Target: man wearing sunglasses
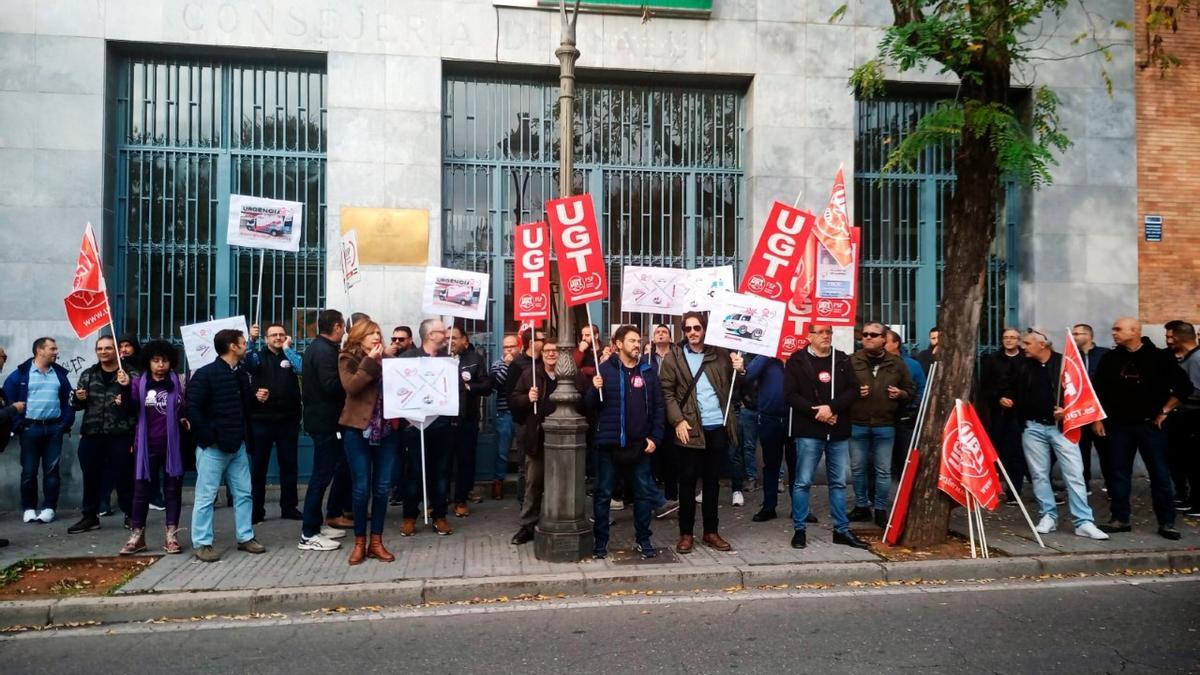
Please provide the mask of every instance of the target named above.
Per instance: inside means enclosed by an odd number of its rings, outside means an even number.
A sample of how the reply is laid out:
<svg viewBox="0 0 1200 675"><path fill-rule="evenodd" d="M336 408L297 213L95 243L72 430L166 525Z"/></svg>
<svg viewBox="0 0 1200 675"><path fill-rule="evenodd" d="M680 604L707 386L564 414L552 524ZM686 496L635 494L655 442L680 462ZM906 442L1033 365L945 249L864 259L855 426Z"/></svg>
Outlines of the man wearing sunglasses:
<svg viewBox="0 0 1200 675"><path fill-rule="evenodd" d="M1023 423L1022 444L1041 518L1035 528L1039 533L1046 534L1057 529L1058 519L1056 502L1051 485L1051 456L1056 457L1067 489L1069 508L1077 536L1103 541L1110 538L1094 524L1092 511L1088 503L1081 456L1078 445L1066 438L1059 427L1064 415L1061 376L1063 364L1062 354L1053 351L1047 331L1040 328L1028 328L1021 342L1025 357L1018 372L1009 380L1002 401L1009 401Z"/></svg>
<svg viewBox="0 0 1200 675"><path fill-rule="evenodd" d="M858 397L851 406L850 415L852 424L850 454L856 506L849 515L850 521L871 521L873 502L874 520L879 527L886 527L891 481L891 463L895 432L895 421L898 410L915 396L916 386L904 362L884 349L887 329L882 323L866 323L862 330L862 348L849 358L857 379Z"/></svg>
<svg viewBox="0 0 1200 675"><path fill-rule="evenodd" d="M391 338L391 342L387 349L389 356L397 356L402 353L411 349L414 345L412 338L412 330L410 326L402 325L394 328Z"/></svg>

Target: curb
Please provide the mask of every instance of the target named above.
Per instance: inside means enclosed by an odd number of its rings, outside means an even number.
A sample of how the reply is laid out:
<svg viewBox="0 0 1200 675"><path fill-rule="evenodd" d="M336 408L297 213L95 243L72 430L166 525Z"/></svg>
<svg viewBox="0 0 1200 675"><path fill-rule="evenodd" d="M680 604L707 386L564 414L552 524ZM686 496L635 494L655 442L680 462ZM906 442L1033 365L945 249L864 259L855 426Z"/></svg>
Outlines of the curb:
<svg viewBox="0 0 1200 675"><path fill-rule="evenodd" d="M595 595L634 590L677 591L707 591L766 586L819 584L824 586L912 581L966 581L1050 575L1104 574L1128 570L1190 571L1200 567L1200 550L1172 551L899 562L796 563L679 569L613 570L469 579L457 578L231 591L181 592L0 602L0 627L68 626L91 622L108 624L212 616L240 616L280 612L303 612L335 607L404 606L518 596Z"/></svg>

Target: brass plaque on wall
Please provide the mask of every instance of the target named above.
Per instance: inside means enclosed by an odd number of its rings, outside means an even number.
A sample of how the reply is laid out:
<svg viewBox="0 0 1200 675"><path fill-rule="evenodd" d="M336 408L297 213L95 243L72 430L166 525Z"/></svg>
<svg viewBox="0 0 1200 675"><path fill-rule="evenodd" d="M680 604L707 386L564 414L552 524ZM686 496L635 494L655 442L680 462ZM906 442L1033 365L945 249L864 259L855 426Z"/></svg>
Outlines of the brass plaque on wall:
<svg viewBox="0 0 1200 675"><path fill-rule="evenodd" d="M429 214L427 209L409 209L342 207L341 212L341 233L356 230L359 250L360 264L428 265L429 229Z"/></svg>

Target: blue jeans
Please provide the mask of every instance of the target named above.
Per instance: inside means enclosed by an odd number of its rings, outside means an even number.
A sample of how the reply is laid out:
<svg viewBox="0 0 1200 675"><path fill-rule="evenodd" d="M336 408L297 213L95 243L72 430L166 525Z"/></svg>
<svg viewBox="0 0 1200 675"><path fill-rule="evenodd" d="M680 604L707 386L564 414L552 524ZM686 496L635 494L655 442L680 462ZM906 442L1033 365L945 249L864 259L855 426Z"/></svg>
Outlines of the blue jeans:
<svg viewBox="0 0 1200 675"><path fill-rule="evenodd" d="M383 533L391 485L393 465L403 444L403 435L398 430L385 437L379 445L370 445L361 430L343 427L343 443L352 481L352 506L355 536L367 536L368 503L370 502L370 533L376 535Z"/></svg>
<svg viewBox="0 0 1200 675"><path fill-rule="evenodd" d="M612 458L612 447L597 449L597 475L593 493L594 541L594 552L607 553L610 534L610 505L614 484L617 474L623 474L626 485L632 485L635 493L634 514L635 534L636 542L640 545L649 546L651 534L650 524L653 507L651 503L652 492L646 488L654 485L651 475L649 455L644 455L634 464L623 466L615 465Z"/></svg>
<svg viewBox="0 0 1200 675"><path fill-rule="evenodd" d="M1078 527L1084 523L1093 522L1093 514L1087 500L1087 489L1083 479L1083 464L1079 447L1066 439L1055 424L1047 425L1030 420L1026 421L1022 437L1022 444L1033 487L1034 496L1038 503L1040 516L1050 516L1056 520L1058 516L1051 481L1051 452L1057 457L1068 495L1068 503L1074 525Z"/></svg>
<svg viewBox="0 0 1200 675"><path fill-rule="evenodd" d="M762 486L763 492L762 509L774 512L778 501L778 478L781 466L786 463L789 477L794 483L796 472L796 464L794 448L787 444L785 424L785 418L762 414L757 417L759 438L762 446L763 458L763 479Z"/></svg>
<svg viewBox="0 0 1200 675"><path fill-rule="evenodd" d="M757 446L759 441L759 413L755 410L743 407L738 412L738 426L739 442L738 447L730 447L731 475L731 491L741 491L743 487L743 481L754 478L757 474L756 459Z"/></svg>
<svg viewBox="0 0 1200 675"><path fill-rule="evenodd" d="M1173 525L1176 517L1173 502L1174 492L1169 469L1168 458L1167 433L1150 422L1120 422L1104 421L1110 444L1112 477L1110 491L1112 515L1113 520L1129 523L1131 515L1130 499L1132 474L1135 455L1140 451L1150 479L1153 508L1159 527Z"/></svg>
<svg viewBox="0 0 1200 675"><path fill-rule="evenodd" d="M498 441L498 447L493 472L493 479L503 481L507 474L510 453L513 440L513 420L510 412L497 413L495 424Z"/></svg>
<svg viewBox="0 0 1200 675"><path fill-rule="evenodd" d="M43 499L41 507L57 510L61 482L59 465L61 456L64 432L60 424L44 424L34 423L19 434L21 474L20 485L22 510L38 509L38 487L37 483L39 464L42 472L42 485Z"/></svg>
<svg viewBox="0 0 1200 675"><path fill-rule="evenodd" d="M813 477L817 466L824 454L825 461L831 514L836 532L846 532L850 528L845 503L845 480L846 466L849 460L849 440L828 441L824 439L806 438L797 438L796 442L797 458L796 480L792 487L792 514L794 529L802 531L806 529L805 520L809 514L809 503Z"/></svg>
<svg viewBox="0 0 1200 675"><path fill-rule="evenodd" d="M191 533L193 548L213 544L213 521L214 501L223 478L233 496L237 542L242 543L255 538L252 523L252 502L250 470L245 443L235 453L228 453L216 448L196 447L196 477Z"/></svg>
<svg viewBox="0 0 1200 675"><path fill-rule="evenodd" d="M329 511L331 516L340 516L344 497L340 492L341 486L335 478L340 470L346 463L342 440L334 433L312 433L313 449L313 459L309 482L306 492L303 509L302 536L311 537L319 533L324 520L322 506L326 489L330 488Z"/></svg>
<svg viewBox="0 0 1200 675"><path fill-rule="evenodd" d="M891 468L892 452L895 439L895 428L891 426L874 427L853 425L850 443L850 456L855 496L855 506L866 508L872 505L872 490L874 509L886 511L890 505L889 495L891 484Z"/></svg>

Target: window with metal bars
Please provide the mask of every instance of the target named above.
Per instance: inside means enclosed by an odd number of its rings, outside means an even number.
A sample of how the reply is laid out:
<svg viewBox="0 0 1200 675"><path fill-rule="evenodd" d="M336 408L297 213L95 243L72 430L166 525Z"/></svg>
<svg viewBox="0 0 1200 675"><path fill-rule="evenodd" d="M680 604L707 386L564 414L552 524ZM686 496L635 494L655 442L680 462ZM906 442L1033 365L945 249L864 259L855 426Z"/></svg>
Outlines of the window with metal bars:
<svg viewBox="0 0 1200 675"><path fill-rule="evenodd" d="M327 78L324 65L307 59L267 61L140 54L119 54L113 70L114 92L110 110L114 164L112 278L114 313L123 328L145 340L158 338L179 341L178 326L239 314L251 321L256 309L260 260L265 264L262 289L263 320L284 323L300 345L315 335L315 314L325 301L325 179ZM239 248L226 244L226 218L229 194L243 194L305 202L301 249L296 253Z"/></svg>

